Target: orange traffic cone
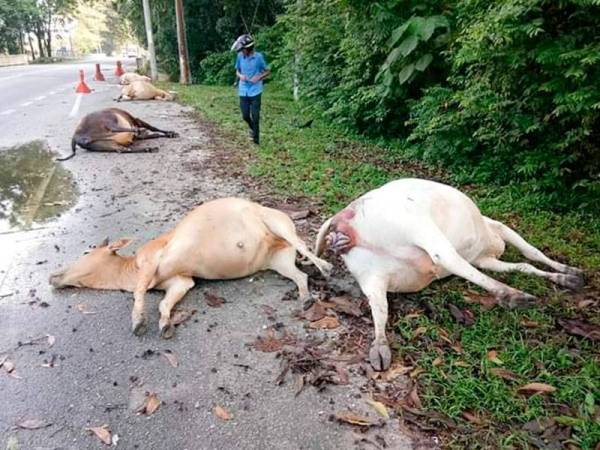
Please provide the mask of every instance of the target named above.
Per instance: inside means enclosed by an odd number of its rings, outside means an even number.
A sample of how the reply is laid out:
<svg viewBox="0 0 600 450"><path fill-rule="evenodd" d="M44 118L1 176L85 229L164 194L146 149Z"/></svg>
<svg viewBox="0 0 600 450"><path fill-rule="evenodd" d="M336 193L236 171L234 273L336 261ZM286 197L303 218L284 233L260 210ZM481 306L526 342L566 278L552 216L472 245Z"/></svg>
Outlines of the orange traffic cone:
<svg viewBox="0 0 600 450"><path fill-rule="evenodd" d="M100 64L96 64L96 70L94 78L95 81L105 81L105 78L101 71L100 66Z"/></svg>
<svg viewBox="0 0 600 450"><path fill-rule="evenodd" d="M123 70L121 61L117 61L116 64L117 66L115 70L115 74L118 78L126 72Z"/></svg>
<svg viewBox="0 0 600 450"><path fill-rule="evenodd" d="M84 79L84 71L80 69L80 76L79 74L80 80L80 81L77 87L76 88L76 93L89 93L93 92L91 90L85 82Z"/></svg>

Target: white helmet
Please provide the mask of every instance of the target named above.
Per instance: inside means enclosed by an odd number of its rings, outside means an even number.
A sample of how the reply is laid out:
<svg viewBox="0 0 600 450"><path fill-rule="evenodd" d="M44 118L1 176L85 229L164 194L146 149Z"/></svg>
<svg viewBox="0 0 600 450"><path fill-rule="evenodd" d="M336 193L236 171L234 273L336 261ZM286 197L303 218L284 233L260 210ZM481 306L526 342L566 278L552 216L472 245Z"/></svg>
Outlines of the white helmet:
<svg viewBox="0 0 600 450"><path fill-rule="evenodd" d="M240 36L239 36L232 46L230 51L234 51L238 52L246 48L252 48L254 45L254 40L250 34L244 34Z"/></svg>

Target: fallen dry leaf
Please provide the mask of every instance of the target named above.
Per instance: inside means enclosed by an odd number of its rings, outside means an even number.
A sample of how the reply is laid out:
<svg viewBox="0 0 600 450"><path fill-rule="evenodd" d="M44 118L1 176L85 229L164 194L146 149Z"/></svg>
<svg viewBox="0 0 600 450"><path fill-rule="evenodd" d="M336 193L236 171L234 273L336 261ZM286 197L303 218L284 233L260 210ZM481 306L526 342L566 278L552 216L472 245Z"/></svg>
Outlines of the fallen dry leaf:
<svg viewBox="0 0 600 450"><path fill-rule="evenodd" d="M410 372L409 376L414 379L416 379L420 374L425 372L425 369L417 367L418 368L416 368Z"/></svg>
<svg viewBox="0 0 600 450"><path fill-rule="evenodd" d="M471 411L467 410L463 411L462 416L468 421L476 425L482 425L482 421L479 416L475 413Z"/></svg>
<svg viewBox="0 0 600 450"><path fill-rule="evenodd" d="M289 211L288 214L292 220L298 220L307 218L310 214L312 212L308 209L304 209L306 210L293 211Z"/></svg>
<svg viewBox="0 0 600 450"><path fill-rule="evenodd" d="M526 319L522 319L520 322L520 324L527 328L537 328L541 325L538 322Z"/></svg>
<svg viewBox="0 0 600 450"><path fill-rule="evenodd" d="M513 372L509 370L502 368L491 368L490 371L493 374L501 378L513 381L519 381L519 377Z"/></svg>
<svg viewBox="0 0 600 450"><path fill-rule="evenodd" d="M470 366L467 362L460 360L458 360L454 362L454 366L465 368L469 368Z"/></svg>
<svg viewBox="0 0 600 450"><path fill-rule="evenodd" d="M309 325L311 328L322 329L334 329L340 326L339 320L335 317L330 316L326 316L319 320L310 323Z"/></svg>
<svg viewBox="0 0 600 450"><path fill-rule="evenodd" d="M451 314L457 322L457 323L461 324L465 326L469 326L473 325L475 321L473 313L467 309L462 309L462 310L455 305L451 303L447 305Z"/></svg>
<svg viewBox="0 0 600 450"><path fill-rule="evenodd" d="M41 419L26 419L16 423L16 426L23 429L33 430L47 427L53 425Z"/></svg>
<svg viewBox="0 0 600 450"><path fill-rule="evenodd" d="M443 363L443 361L442 357L437 357L433 360L432 364L435 368Z"/></svg>
<svg viewBox="0 0 600 450"><path fill-rule="evenodd" d="M421 313L410 313L406 315L403 317L406 319L411 319L420 317L423 314Z"/></svg>
<svg viewBox="0 0 600 450"><path fill-rule="evenodd" d="M393 363L391 367L386 371L379 373L382 380L388 382L393 380L399 376L404 375L412 371L415 368L412 366L404 366L399 363Z"/></svg>
<svg viewBox="0 0 600 450"><path fill-rule="evenodd" d="M493 295L488 293L482 294L472 291L468 291L464 297L465 301L468 303L481 305L481 310L486 311L491 310L497 304L497 300Z"/></svg>
<svg viewBox="0 0 600 450"><path fill-rule="evenodd" d="M87 314L85 315L91 314L95 314L98 312L96 311L91 311L87 305L82 303L81 304L77 304L76 307L82 314Z"/></svg>
<svg viewBox="0 0 600 450"><path fill-rule="evenodd" d="M169 350L165 350L160 352L161 356L167 361L168 361L171 366L175 368L179 367L178 366L178 361L175 355Z"/></svg>
<svg viewBox="0 0 600 450"><path fill-rule="evenodd" d="M209 307L220 307L226 302L224 298L220 297L215 294L211 292L205 292L204 295L206 301Z"/></svg>
<svg viewBox="0 0 600 450"><path fill-rule="evenodd" d="M353 300L353 298L347 295L341 296L331 297L328 301L334 304L334 310L350 315L357 317L362 316L362 311L359 304Z"/></svg>
<svg viewBox="0 0 600 450"><path fill-rule="evenodd" d="M9 374L10 374L14 371L15 367L15 364L11 361L7 359L3 361L2 368Z"/></svg>
<svg viewBox="0 0 600 450"><path fill-rule="evenodd" d="M91 432L97 436L103 443L107 445L111 445L112 441L111 431L109 430L108 425L105 424L100 427L93 427L87 428L84 430Z"/></svg>
<svg viewBox="0 0 600 450"><path fill-rule="evenodd" d="M230 412L221 406L219 405L215 405L214 409L213 407L213 412L216 416L225 421L231 420L233 417Z"/></svg>
<svg viewBox="0 0 600 450"><path fill-rule="evenodd" d="M600 341L600 326L582 320L574 319L559 319L558 322L559 324L568 334L585 338L594 341Z"/></svg>
<svg viewBox="0 0 600 450"><path fill-rule="evenodd" d="M175 326L179 325L190 319L197 311L197 309L176 309L172 314L171 320L171 324Z"/></svg>
<svg viewBox="0 0 600 450"><path fill-rule="evenodd" d="M577 308L579 309L583 309L586 308L591 305L593 305L597 302L595 300L589 299L582 299L584 300L580 300L577 304Z"/></svg>
<svg viewBox="0 0 600 450"><path fill-rule="evenodd" d="M382 403L378 401L372 400L367 400L367 403L373 407L378 414L386 419L389 419L389 414L387 409L385 405Z"/></svg>
<svg viewBox="0 0 600 450"><path fill-rule="evenodd" d="M312 322L320 320L326 316L327 312L325 307L322 303L317 301L312 304L307 310L304 311L299 315L303 318Z"/></svg>
<svg viewBox="0 0 600 450"><path fill-rule="evenodd" d="M503 361L498 358L496 350L489 350L487 354L487 359L495 364L499 365L503 365L504 364Z"/></svg>
<svg viewBox="0 0 600 450"><path fill-rule="evenodd" d="M259 351L266 352L275 352L280 350L284 347L284 342L280 339L275 336L273 329L269 329L266 336L258 336L254 342L250 345Z"/></svg>
<svg viewBox="0 0 600 450"><path fill-rule="evenodd" d="M413 339L427 332L427 327L421 326L414 330L413 335Z"/></svg>
<svg viewBox="0 0 600 450"><path fill-rule="evenodd" d="M517 390L518 393L526 395L530 395L556 392L556 388L548 384L535 382L534 383L530 383L520 387Z"/></svg>
<svg viewBox="0 0 600 450"><path fill-rule="evenodd" d="M161 403L160 399L158 397L155 393L150 393L146 398L143 405L137 410L137 413L140 414L152 415L159 407Z"/></svg>
<svg viewBox="0 0 600 450"><path fill-rule="evenodd" d="M349 411L335 412L335 419L339 421L348 423L353 425L366 426L371 426L375 424L368 418L354 413Z"/></svg>
<svg viewBox="0 0 600 450"><path fill-rule="evenodd" d="M417 384L414 384L406 399L407 403L412 407L421 410L423 407L422 403L418 394L418 391Z"/></svg>

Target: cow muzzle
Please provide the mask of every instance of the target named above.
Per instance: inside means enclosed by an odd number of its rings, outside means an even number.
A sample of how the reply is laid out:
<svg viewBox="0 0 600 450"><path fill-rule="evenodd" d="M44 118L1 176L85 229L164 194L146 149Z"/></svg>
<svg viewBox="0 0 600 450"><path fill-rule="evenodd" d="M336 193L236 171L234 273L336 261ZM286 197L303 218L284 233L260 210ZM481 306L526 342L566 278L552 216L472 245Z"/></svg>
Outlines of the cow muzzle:
<svg viewBox="0 0 600 450"><path fill-rule="evenodd" d="M66 285L63 281L64 276L66 272L67 271L63 269L50 274L49 278L49 282L53 287L58 289L66 287Z"/></svg>

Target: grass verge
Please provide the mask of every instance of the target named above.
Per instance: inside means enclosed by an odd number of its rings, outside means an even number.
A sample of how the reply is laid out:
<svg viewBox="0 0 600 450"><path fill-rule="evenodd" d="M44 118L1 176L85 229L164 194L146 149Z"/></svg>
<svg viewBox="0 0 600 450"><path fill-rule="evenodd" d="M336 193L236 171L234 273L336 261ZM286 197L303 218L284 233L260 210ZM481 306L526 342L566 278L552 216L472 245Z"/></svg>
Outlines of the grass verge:
<svg viewBox="0 0 600 450"><path fill-rule="evenodd" d="M395 357L422 369L417 376L424 410L442 413L452 421L436 425L440 431L446 427L446 446L460 448L570 448L593 449L600 441L600 360L597 341L567 334L562 324L566 320L575 319L598 326L600 319L600 219L582 212L556 213L537 209L535 195L517 187L458 186L474 198L484 213L514 227L528 240L550 256L586 270L588 274L586 290L577 294L566 292L539 278L517 274L493 274L495 278L538 296L540 306L530 310L510 311L490 306L484 293L472 291L466 282L456 279L436 283L417 295L399 297L396 318L391 322L395 335ZM286 195L305 195L321 203L326 214L336 211L366 191L398 177L415 176L439 179L452 183L452 176L404 157L402 142L376 142L346 133L318 118L308 117L287 93L270 84L263 97L261 146L255 148L248 138L247 129L241 119L235 90L230 87L193 86L187 87L172 85L182 102L193 106L204 118L213 123L239 148L252 150L248 173L268 183L273 190ZM557 389L552 393L527 396L516 391L519 387L532 382L545 383ZM457 310L474 319L472 324L458 323ZM511 261L524 260L515 251L509 250L504 259Z"/></svg>

